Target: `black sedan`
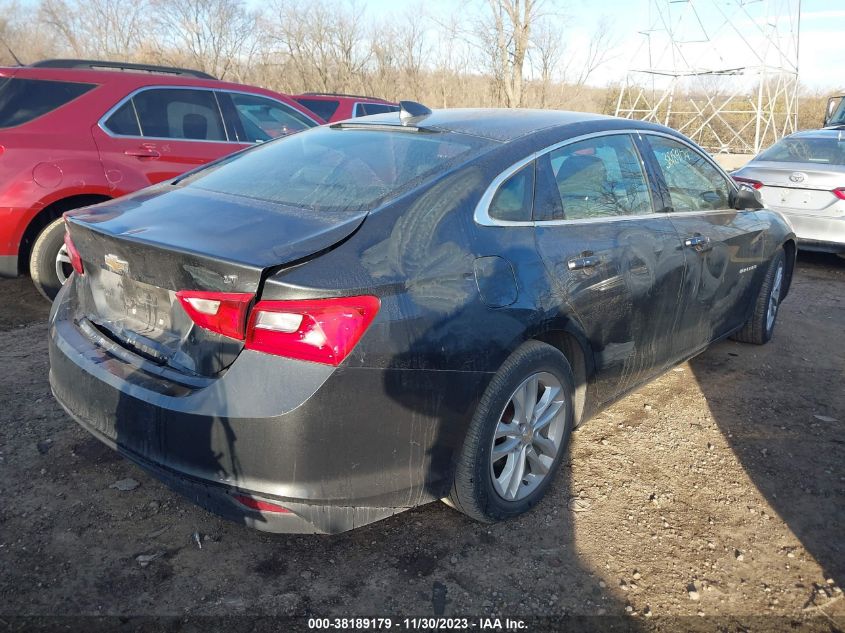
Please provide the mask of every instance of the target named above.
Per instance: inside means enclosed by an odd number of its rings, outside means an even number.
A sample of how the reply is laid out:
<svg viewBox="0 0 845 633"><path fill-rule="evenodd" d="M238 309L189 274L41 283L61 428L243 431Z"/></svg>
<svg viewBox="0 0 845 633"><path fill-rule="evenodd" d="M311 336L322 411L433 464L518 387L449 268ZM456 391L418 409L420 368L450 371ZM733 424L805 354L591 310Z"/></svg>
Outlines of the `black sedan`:
<svg viewBox="0 0 845 633"><path fill-rule="evenodd" d="M521 110L430 110L405 102L402 111L317 128L256 147L162 185L68 215L66 243L75 271L54 304L49 327L52 392L82 427L205 507L265 531L337 533L439 498L481 522L522 514L538 502L552 483L573 427L639 386L726 336L761 345L771 338L779 305L788 292L795 259L795 236L779 214L762 209L754 191L738 187L697 145L666 127L588 114Z"/></svg>

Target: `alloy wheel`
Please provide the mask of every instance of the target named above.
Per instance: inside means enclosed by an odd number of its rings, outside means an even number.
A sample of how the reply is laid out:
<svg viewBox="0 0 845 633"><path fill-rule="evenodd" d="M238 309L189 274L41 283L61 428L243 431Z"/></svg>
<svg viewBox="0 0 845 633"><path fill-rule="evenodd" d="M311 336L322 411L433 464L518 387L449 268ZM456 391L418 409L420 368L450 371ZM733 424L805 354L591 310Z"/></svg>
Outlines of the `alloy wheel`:
<svg viewBox="0 0 845 633"><path fill-rule="evenodd" d="M565 395L561 381L549 372L538 372L526 378L513 392L497 423L490 454L490 472L495 492L506 501L519 501L532 493L548 475L561 447L566 424Z"/></svg>
<svg viewBox="0 0 845 633"><path fill-rule="evenodd" d="M774 325L779 305L781 294L781 290L783 278L783 265L781 262L776 271L769 299L766 322L767 331L771 331Z"/></svg>
<svg viewBox="0 0 845 633"><path fill-rule="evenodd" d="M55 270L58 280L61 285L64 285L71 274L73 270L70 257L66 245L63 244L56 255Z"/></svg>

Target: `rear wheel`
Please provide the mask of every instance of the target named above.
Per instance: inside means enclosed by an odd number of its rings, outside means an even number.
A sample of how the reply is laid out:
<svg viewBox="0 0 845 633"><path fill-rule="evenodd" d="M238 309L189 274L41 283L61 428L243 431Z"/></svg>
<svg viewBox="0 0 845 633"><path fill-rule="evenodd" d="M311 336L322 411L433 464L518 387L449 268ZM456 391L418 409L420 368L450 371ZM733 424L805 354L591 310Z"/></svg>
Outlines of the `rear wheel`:
<svg viewBox="0 0 845 633"><path fill-rule="evenodd" d="M494 377L484 394L471 424L457 464L453 487L446 502L474 519L485 522L493 522L522 514L539 502L551 483L564 455L573 424L572 395L574 391L573 373L565 356L552 346L535 340L523 345L509 357Z"/></svg>
<svg viewBox="0 0 845 633"><path fill-rule="evenodd" d="M754 310L751 317L740 330L731 336L736 341L760 345L767 343L772 336L783 292L785 272L785 259L783 250L779 248L769 263L768 269L754 306Z"/></svg>
<svg viewBox="0 0 845 633"><path fill-rule="evenodd" d="M64 243L65 226L63 218L60 217L49 224L43 229L34 242L30 256L29 268L32 280L37 289L48 301L52 301L62 286L73 271Z"/></svg>

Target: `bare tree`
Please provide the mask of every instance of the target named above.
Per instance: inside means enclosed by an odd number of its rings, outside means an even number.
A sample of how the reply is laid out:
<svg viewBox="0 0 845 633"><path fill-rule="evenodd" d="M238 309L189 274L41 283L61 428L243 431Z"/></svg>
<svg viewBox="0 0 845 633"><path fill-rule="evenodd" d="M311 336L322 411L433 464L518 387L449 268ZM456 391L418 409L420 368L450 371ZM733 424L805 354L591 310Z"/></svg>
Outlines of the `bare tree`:
<svg viewBox="0 0 845 633"><path fill-rule="evenodd" d="M14 1L0 3L0 61L5 64L14 65L21 63L19 55L20 51L16 52L15 49L18 43L19 28L12 16L19 15L21 9L18 3Z"/></svg>
<svg viewBox="0 0 845 633"><path fill-rule="evenodd" d="M488 0L490 13L480 21L478 31L480 45L487 52L495 80L505 97L504 102L509 107L520 107L523 103L524 68L526 56L531 40L531 29L541 16L540 9L543 0Z"/></svg>
<svg viewBox="0 0 845 633"><path fill-rule="evenodd" d="M289 0L277 0L266 14L263 22L267 31L267 38L276 48L276 55L286 60L288 65L297 75L297 85L309 85L311 90L326 91L330 89L331 79L331 63L328 45L331 29L331 16L326 7L318 3L305 5L300 8Z"/></svg>
<svg viewBox="0 0 845 633"><path fill-rule="evenodd" d="M575 51L565 46L561 49L559 59L559 82L567 88L561 95L560 106L570 108L580 108L582 103L590 101L585 95L590 91L587 84L596 71L611 60L611 54L616 44L612 24L609 18L605 16L600 18L585 44L579 45Z"/></svg>
<svg viewBox="0 0 845 633"><path fill-rule="evenodd" d="M406 13L401 22L396 28L400 57L401 70L406 83L414 99L419 99L422 91L422 75L429 56L429 48L426 38L424 23L422 19L422 8L412 9Z"/></svg>
<svg viewBox="0 0 845 633"><path fill-rule="evenodd" d="M275 0L265 19L269 38L297 73L301 83L313 90L326 91L348 91L363 83L367 65L371 56L371 49L366 36L363 7L353 0L349 0L343 4L317 0L306 3L300 3L293 0Z"/></svg>
<svg viewBox="0 0 845 633"><path fill-rule="evenodd" d="M249 64L257 46L256 29L257 13L247 9L243 0L151 0L158 43L158 53L163 60L175 64L188 64L223 79L239 75L238 67Z"/></svg>
<svg viewBox="0 0 845 633"><path fill-rule="evenodd" d="M539 72L540 90L540 101L539 106L543 108L547 107L549 100L549 93L565 49L563 42L561 23L562 19L555 20L545 19L537 24L532 37L534 65Z"/></svg>
<svg viewBox="0 0 845 633"><path fill-rule="evenodd" d="M341 12L333 24L332 34L334 43L333 50L333 55L339 82L343 90L352 89L353 85L363 79L365 69L370 57L370 50L366 43L364 13L363 6L358 4L355 0L349 0L346 10Z"/></svg>
<svg viewBox="0 0 845 633"><path fill-rule="evenodd" d="M192 66L225 78L286 92L329 91L364 93L394 99L411 97L437 107L482 107L492 105L555 107L612 113L619 95L618 86L593 87L599 69L610 62L615 44L610 20L603 17L587 35L560 12L568 0L465 0L434 17L425 15L423 0L400 15L369 16L360 0L272 0L258 13L255 0L0 0L0 64L15 64L15 56L25 64L48 57L86 57ZM708 100L719 96L719 85L685 85L678 96L709 112ZM826 102L823 94L811 96L802 91L799 126L815 125Z"/></svg>
<svg viewBox="0 0 845 633"><path fill-rule="evenodd" d="M583 86L595 71L609 61L610 53L614 46L613 33L611 20L607 16L603 16L598 22L590 38L581 67L577 73L573 82L578 86Z"/></svg>
<svg viewBox="0 0 845 633"><path fill-rule="evenodd" d="M132 56L141 49L144 34L150 30L151 12L147 0L42 0L40 7L40 18L55 37L77 57L112 58Z"/></svg>
<svg viewBox="0 0 845 633"><path fill-rule="evenodd" d="M605 89L589 87L597 69L609 61L612 42L610 23L604 18L584 45L571 46L572 25L559 11L567 0L469 0L433 17L427 15L422 0L399 15L375 16L367 14L361 0L272 0L258 12L252 0L37 0L0 0L0 62L15 63L5 44L25 63L41 58L75 56L192 66L230 80L264 86L284 92L331 91L366 93L393 99L412 98L440 107L506 105L600 110L606 102Z"/></svg>
<svg viewBox="0 0 845 633"><path fill-rule="evenodd" d="M369 70L365 77L365 83L368 93L395 96L404 89L404 79L401 69L401 59L404 53L400 49L400 36L398 27L390 21L374 26L370 33L371 51Z"/></svg>
<svg viewBox="0 0 845 633"><path fill-rule="evenodd" d="M467 85L473 66L472 53L478 50L478 43L474 40L475 34L462 17L454 13L448 16L448 21L433 21L437 28L437 39L434 45L433 63L429 81L434 97L433 103L446 107L466 104L465 98L470 95L479 103L478 94L469 90Z"/></svg>

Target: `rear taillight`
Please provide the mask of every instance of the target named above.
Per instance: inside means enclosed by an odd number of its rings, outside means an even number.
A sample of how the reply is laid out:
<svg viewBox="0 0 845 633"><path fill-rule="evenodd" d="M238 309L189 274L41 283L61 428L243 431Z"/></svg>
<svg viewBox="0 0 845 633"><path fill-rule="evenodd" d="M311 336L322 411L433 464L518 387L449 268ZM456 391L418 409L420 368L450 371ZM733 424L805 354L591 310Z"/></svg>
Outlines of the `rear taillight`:
<svg viewBox="0 0 845 633"><path fill-rule="evenodd" d="M832 192L838 199L845 200L845 187L839 187L841 188L834 189Z"/></svg>
<svg viewBox="0 0 845 633"><path fill-rule="evenodd" d="M380 303L378 298L371 296L355 296L338 298L284 301L262 301L256 304L251 313L246 335L246 348L270 354L337 366L346 358L363 335L378 311Z"/></svg>
<svg viewBox="0 0 845 633"><path fill-rule="evenodd" d="M225 336L244 341L244 334L247 314L249 306L254 297L252 293L230 293L195 291L178 291L176 295L184 309L196 325Z"/></svg>
<svg viewBox="0 0 845 633"><path fill-rule="evenodd" d="M358 342L378 312L380 305L378 298L371 296L359 296L323 299L282 301L270 300L257 302L246 320L254 295L249 293L227 293L200 291L178 291L176 295L187 314L196 325L230 338L245 341L245 348L269 354L337 366L346 358Z"/></svg>
<svg viewBox="0 0 845 633"><path fill-rule="evenodd" d="M71 238L69 231L66 229L64 237L64 242L73 270L79 275L84 275L84 269L81 257Z"/></svg>
<svg viewBox="0 0 845 633"><path fill-rule="evenodd" d="M250 509L262 512L275 513L290 513L290 510L280 505L241 494L236 494L232 496L240 504Z"/></svg>
<svg viewBox="0 0 845 633"><path fill-rule="evenodd" d="M755 189L760 189L765 185L760 181L741 177L733 176L733 179L738 183L747 185Z"/></svg>

